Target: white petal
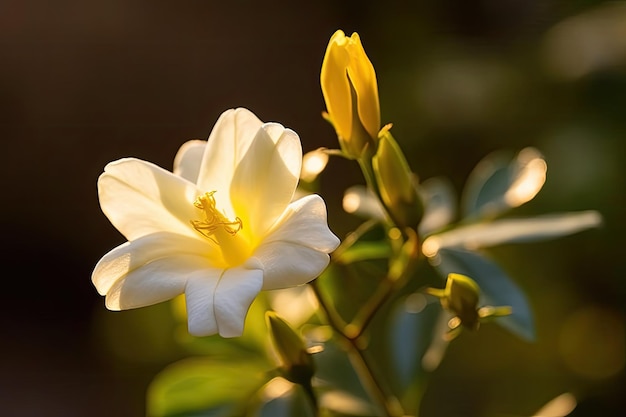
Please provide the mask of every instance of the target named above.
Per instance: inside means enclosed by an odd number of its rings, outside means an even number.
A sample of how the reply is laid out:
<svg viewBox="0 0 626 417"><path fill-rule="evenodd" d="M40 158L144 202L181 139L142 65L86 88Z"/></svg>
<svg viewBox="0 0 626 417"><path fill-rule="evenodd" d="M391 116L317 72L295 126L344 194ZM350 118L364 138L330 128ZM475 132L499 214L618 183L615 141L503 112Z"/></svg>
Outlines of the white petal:
<svg viewBox="0 0 626 417"><path fill-rule="evenodd" d="M168 231L185 235L196 236L197 232L191 227L190 220L197 217L197 209L193 206L193 202L198 194L195 185L149 162L131 158L126 158L108 164L98 181L98 189L101 208L111 222L129 241L155 232Z"/></svg>
<svg viewBox="0 0 626 417"><path fill-rule="evenodd" d="M127 242L115 248L102 257L96 265L92 274L92 281L98 291L102 295L106 295L114 284L129 273L156 259L181 255L195 255L205 257L211 263L220 261L220 253L206 240L198 239L167 232L159 232L139 238L131 242Z"/></svg>
<svg viewBox="0 0 626 417"><path fill-rule="evenodd" d="M253 113L246 109L239 108L225 111L218 119L211 133L203 156L197 183L199 189L205 192L218 191L215 195L217 207L225 213L228 218L235 218L228 193L234 173L239 161L243 158L262 123Z"/></svg>
<svg viewBox="0 0 626 417"><path fill-rule="evenodd" d="M185 296L188 320L188 327L189 333L195 336L207 336L217 333L218 329L214 309L214 302L216 286L223 272L222 270L212 269L214 270L197 271L188 279L185 291Z"/></svg>
<svg viewBox="0 0 626 417"><path fill-rule="evenodd" d="M174 162L173 173L182 177L195 184L197 181L204 152L206 148L207 142L202 140L191 140L184 143L179 149L175 157Z"/></svg>
<svg viewBox="0 0 626 417"><path fill-rule="evenodd" d="M253 236L263 236L285 209L291 200L298 182L302 159L302 149L298 135L290 129L285 129L282 125L275 123L266 123L257 133L246 154L240 162L235 171L230 191L230 198L236 213L243 221L244 225Z"/></svg>
<svg viewBox="0 0 626 417"><path fill-rule="evenodd" d="M257 249L252 258L259 262L263 265L264 272L263 283L263 289L268 290L284 288L305 284L320 275L323 270L328 266L330 259L329 255L311 248L286 242L272 242L263 245Z"/></svg>
<svg viewBox="0 0 626 417"><path fill-rule="evenodd" d="M308 195L290 204L284 214L277 222L275 227L270 233L265 240L266 243L280 241L293 243L314 249L321 252L330 253L339 245L340 241L330 230L327 223L327 212L325 204L322 198L318 195Z"/></svg>
<svg viewBox="0 0 626 417"><path fill-rule="evenodd" d="M112 310L122 310L147 306L168 300L183 293L188 277L197 272L208 268L206 258L192 255L181 255L179 256L157 259L130 272L121 279L115 282L106 295L106 307Z"/></svg>
<svg viewBox="0 0 626 417"><path fill-rule="evenodd" d="M258 269L231 268L225 271L221 278L215 291L214 306L215 316L219 333L223 337L235 337L240 336L243 332L245 318L250 305L261 289L263 281L263 271Z"/></svg>

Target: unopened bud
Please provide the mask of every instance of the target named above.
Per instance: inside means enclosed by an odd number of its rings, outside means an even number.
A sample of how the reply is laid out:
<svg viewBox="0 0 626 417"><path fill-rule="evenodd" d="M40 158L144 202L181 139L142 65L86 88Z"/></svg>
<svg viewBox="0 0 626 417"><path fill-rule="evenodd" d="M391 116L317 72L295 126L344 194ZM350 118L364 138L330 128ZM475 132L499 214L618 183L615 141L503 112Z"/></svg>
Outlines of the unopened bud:
<svg viewBox="0 0 626 417"><path fill-rule="evenodd" d="M314 363L310 354L301 338L289 324L272 311L266 312L266 320L277 353L285 370L285 376L289 381L303 385L308 386L315 371Z"/></svg>
<svg viewBox="0 0 626 417"><path fill-rule="evenodd" d="M396 225L402 228L410 227L414 229L418 226L423 214L423 205L416 188L417 179L415 175L410 169L407 161L401 149L387 128L381 130L379 146L377 152L372 161L374 172L379 190L383 203Z"/></svg>

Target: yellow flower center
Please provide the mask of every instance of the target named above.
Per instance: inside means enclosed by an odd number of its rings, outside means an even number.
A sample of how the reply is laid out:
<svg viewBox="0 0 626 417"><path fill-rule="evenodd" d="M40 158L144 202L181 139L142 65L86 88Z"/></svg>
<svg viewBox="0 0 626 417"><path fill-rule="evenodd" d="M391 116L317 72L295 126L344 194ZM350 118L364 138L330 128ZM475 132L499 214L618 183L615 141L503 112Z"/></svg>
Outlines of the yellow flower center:
<svg viewBox="0 0 626 417"><path fill-rule="evenodd" d="M216 208L216 201L214 195L216 191L212 191L200 196L194 201L193 205L197 208L202 211L203 220L191 220L192 226L201 234L216 244L220 246L223 258L228 266L234 266L242 264L249 256L251 251L247 242L238 232L243 229L243 222L238 216L233 220L229 220L225 215Z"/></svg>

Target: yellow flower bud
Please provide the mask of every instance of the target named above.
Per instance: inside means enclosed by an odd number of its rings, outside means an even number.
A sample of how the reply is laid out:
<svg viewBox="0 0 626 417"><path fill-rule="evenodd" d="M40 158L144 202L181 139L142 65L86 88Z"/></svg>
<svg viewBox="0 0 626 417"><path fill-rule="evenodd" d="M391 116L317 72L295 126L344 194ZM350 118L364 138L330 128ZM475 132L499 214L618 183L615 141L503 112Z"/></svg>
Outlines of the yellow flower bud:
<svg viewBox="0 0 626 417"><path fill-rule="evenodd" d="M359 158L367 151L372 155L375 151L380 124L380 113L377 82L374 68L367 56L361 43L359 35L355 32L350 37L346 37L343 31L339 30L334 33L329 42L324 58L321 71L321 86L329 118L335 128L342 148L350 157Z"/></svg>
<svg viewBox="0 0 626 417"><path fill-rule="evenodd" d="M423 213L423 204L417 192L416 176L412 172L401 149L389 131L387 126L381 130L379 145L376 154L372 159L372 163L381 198L388 212L397 226L404 227L416 228L421 220Z"/></svg>

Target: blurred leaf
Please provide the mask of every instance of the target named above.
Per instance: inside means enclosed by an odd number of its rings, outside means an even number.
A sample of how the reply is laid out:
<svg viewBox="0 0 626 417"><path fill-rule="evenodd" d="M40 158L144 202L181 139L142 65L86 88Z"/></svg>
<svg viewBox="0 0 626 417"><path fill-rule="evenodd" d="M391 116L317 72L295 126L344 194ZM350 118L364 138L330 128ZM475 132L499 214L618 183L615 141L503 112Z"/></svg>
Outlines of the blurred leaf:
<svg viewBox="0 0 626 417"><path fill-rule="evenodd" d="M375 407L373 407L370 403L363 399L341 390L332 390L324 393L321 398L322 414L325 417L353 417L357 416L362 417L375 417L379 415Z"/></svg>
<svg viewBox="0 0 626 417"><path fill-rule="evenodd" d="M477 253L459 249L440 249L434 262L440 261L435 266L445 277L450 273L459 273L469 276L480 286L483 305L500 306L511 306L513 311L512 316L497 318L496 322L526 340L534 340L534 325L530 307L523 292L507 275L500 267L490 260Z"/></svg>
<svg viewBox="0 0 626 417"><path fill-rule="evenodd" d="M374 192L366 186L360 185L354 185L345 190L342 202L343 209L348 213L353 214L366 219L374 219L384 223L387 218L384 207Z"/></svg>
<svg viewBox="0 0 626 417"><path fill-rule="evenodd" d="M343 319L347 322L351 321L364 303L366 303L369 298L378 286L380 281L387 274L388 263L387 259L356 262L347 265L331 263L317 280L318 286L325 300L330 303Z"/></svg>
<svg viewBox="0 0 626 417"><path fill-rule="evenodd" d="M375 259L384 259L389 257L391 253L391 248L388 242L382 240L380 241L364 241L355 243L349 248L341 253L339 257L334 258L334 261L341 264L348 264L360 261Z"/></svg>
<svg viewBox="0 0 626 417"><path fill-rule="evenodd" d="M429 237L427 240L438 248L445 248L456 247L470 249L474 249L502 244L531 242L545 240L579 232L583 230L599 226L602 221L601 215L596 211L585 211L581 212L564 213L544 215L528 218L495 220L491 222L481 223L463 226Z"/></svg>
<svg viewBox="0 0 626 417"><path fill-rule="evenodd" d="M183 415L229 415L235 405L245 404L250 395L260 386L269 379L267 364L261 361L218 361L207 358L188 358L170 365L157 375L148 388L147 401L148 415L152 417L169 417ZM206 414L210 412L218 414Z"/></svg>
<svg viewBox="0 0 626 417"><path fill-rule="evenodd" d="M291 417L295 416L302 417L315 417L315 413L310 401L300 385L290 384L289 388L285 391L279 392L273 392L272 383L275 381L270 381L261 393L264 402L258 408L247 415L250 417ZM289 384L287 381L283 380L285 383Z"/></svg>
<svg viewBox="0 0 626 417"><path fill-rule="evenodd" d="M462 212L464 216L469 218L482 217L494 217L513 207L516 207L532 199L537 194L544 184L547 167L542 155L535 148L524 148L511 162L504 152L494 152L480 161L468 177L463 193L462 202Z"/></svg>
<svg viewBox="0 0 626 417"><path fill-rule="evenodd" d="M415 293L397 301L390 315L389 337L388 342L394 376L393 382L398 385L399 392L403 392L420 377L423 371L421 366L421 362L424 354L430 345L437 319L441 311L439 303L429 303L427 297L420 293Z"/></svg>
<svg viewBox="0 0 626 417"><path fill-rule="evenodd" d="M418 188L420 195L424 202L425 208L424 216L419 226L419 233L423 236L431 233L446 226L453 221L456 214L456 197L454 189L451 183L447 179L439 177L430 178L422 182Z"/></svg>
<svg viewBox="0 0 626 417"><path fill-rule="evenodd" d="M341 349L332 338L324 343L324 350L313 355L316 365L317 372L315 376L316 384L320 391L324 392L335 391L340 391L351 397L357 398L362 403L369 403L369 398L358 377L345 351Z"/></svg>

